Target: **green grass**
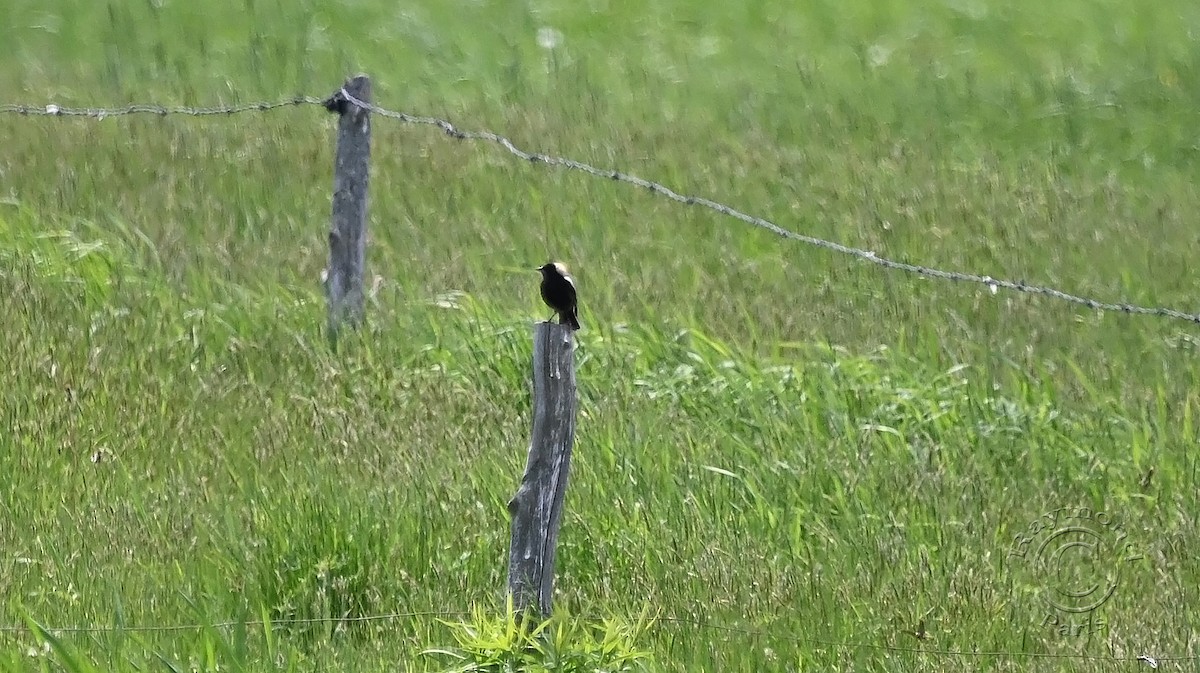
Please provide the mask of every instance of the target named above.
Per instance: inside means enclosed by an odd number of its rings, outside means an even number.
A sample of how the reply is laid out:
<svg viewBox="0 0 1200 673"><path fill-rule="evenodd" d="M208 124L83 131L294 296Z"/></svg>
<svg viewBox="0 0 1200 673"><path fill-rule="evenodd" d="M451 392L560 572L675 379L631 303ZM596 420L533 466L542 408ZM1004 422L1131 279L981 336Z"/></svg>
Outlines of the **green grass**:
<svg viewBox="0 0 1200 673"><path fill-rule="evenodd" d="M508 502L518 483L530 431L531 323L544 317L531 268L554 256L571 264L583 299L578 354L581 412L559 553L556 603L567 615L629 634L655 670L1096 671L1135 666L1094 660L943 652L1199 656L1192 633L1200 602L1196 487L1197 327L1183 322L1097 313L1056 301L892 273L624 185L524 163L493 146L452 141L435 129L374 121L368 272L383 277L365 328L334 355L324 342L320 271L325 263L335 117L314 106L231 118L129 117L99 121L0 116L0 465L0 624L29 628L0 632L0 670L428 670L456 662L421 652L453 646L463 631L445 623L503 614ZM372 75L378 104L509 135L519 146L630 172L767 218L789 228L916 263L1038 283L1093 297L1195 311L1200 154L1200 7L1193 2L762 2L283 2L135 3L0 1L0 102L90 106L148 102L192 105L328 94L355 71ZM1037 593L1049 571L1008 553L1033 520L1062 506L1110 512L1143 558L1125 566L1098 635L1059 635ZM41 633L38 627L113 626L114 631ZM197 630L143 631L135 626L205 624ZM557 30L557 47L538 45L544 28ZM623 628L650 610L645 632Z"/></svg>

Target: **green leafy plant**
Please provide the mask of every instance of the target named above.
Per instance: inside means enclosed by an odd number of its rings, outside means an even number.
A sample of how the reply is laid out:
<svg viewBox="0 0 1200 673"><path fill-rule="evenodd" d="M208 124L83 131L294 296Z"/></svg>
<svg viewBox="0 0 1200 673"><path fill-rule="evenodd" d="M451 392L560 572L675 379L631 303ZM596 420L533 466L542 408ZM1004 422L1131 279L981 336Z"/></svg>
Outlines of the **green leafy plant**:
<svg viewBox="0 0 1200 673"><path fill-rule="evenodd" d="M649 652L637 648L635 643L648 627L649 621L644 611L633 623L610 616L595 622L559 613L541 622L525 622L515 610L509 598L504 615L490 616L477 606L468 621L441 621L453 631L456 646L449 648L430 648L421 653L427 656L442 655L456 662L444 670L448 673L525 671L600 672L655 671Z"/></svg>

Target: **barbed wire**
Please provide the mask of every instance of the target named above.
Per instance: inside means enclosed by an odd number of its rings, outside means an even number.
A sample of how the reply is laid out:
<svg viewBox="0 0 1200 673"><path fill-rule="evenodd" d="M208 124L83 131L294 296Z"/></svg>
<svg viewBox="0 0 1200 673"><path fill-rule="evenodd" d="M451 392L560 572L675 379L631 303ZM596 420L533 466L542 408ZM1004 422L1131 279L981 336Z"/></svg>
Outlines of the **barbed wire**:
<svg viewBox="0 0 1200 673"><path fill-rule="evenodd" d="M688 618L672 617L648 618L647 623L677 624L742 636L762 637L833 648L855 650L871 650L943 657L1103 661L1114 663L1142 662L1156 669L1160 663L1200 661L1200 656L1104 655L1081 653L1066 653L989 650L959 650L860 642L850 642L778 633L765 629L754 629L723 625ZM387 613L376 615L309 618L289 618L274 620L229 620L205 624L90 626L49 627L38 625L39 630L57 635L109 633L169 633L185 631L221 630L238 627L267 627L382 622L424 617L464 617L473 613L463 610L443 610ZM0 633L36 633L28 626L2 626Z"/></svg>
<svg viewBox="0 0 1200 673"><path fill-rule="evenodd" d="M902 646L876 643L837 641L804 636L796 636L763 630L756 630L669 618L662 618L651 621L664 622L679 622L706 629L746 636L763 637L846 650L869 650L943 657L973 658L1068 660L1099 661L1114 663L1143 662L1156 669L1160 663L1200 661L1200 656L1151 656L1146 654L1132 655L1104 655L1081 653L1030 652L1025 651L940 649L933 647Z"/></svg>
<svg viewBox="0 0 1200 673"><path fill-rule="evenodd" d="M416 116L383 108L357 99L343 89L338 94L354 105L378 115L412 124L437 126L448 136L462 140L483 140L498 144L516 156L531 162L558 166L583 172L598 177L628 183L686 205L697 205L770 231L782 237L854 257L890 269L904 271L926 277L985 285L993 292L1002 289L1045 296L1099 310L1173 318L1200 324L1200 315L1166 307L1148 307L1125 303L1107 302L1068 293L1051 287L994 278L990 276L944 270L894 260L879 256L873 251L853 247L788 230L766 219L748 214L729 206L704 197L681 194L661 184L615 170L600 168L571 159L526 151L517 147L506 137L487 131L462 131L445 119Z"/></svg>
<svg viewBox="0 0 1200 673"><path fill-rule="evenodd" d="M151 104L134 104L123 107L109 108L97 108L87 107L81 108L63 107L56 104L38 105L12 104L0 105L0 113L16 114L26 116L79 117L101 119L139 114L151 114L159 116L177 115L190 116L226 116L252 111L261 112L275 110L281 108L308 105L323 105L322 99L305 96L297 96L292 98L275 101L263 101L212 107L166 106Z"/></svg>
<svg viewBox="0 0 1200 673"><path fill-rule="evenodd" d="M630 184L685 205L701 206L771 232L784 238L853 257L890 270L896 270L934 279L983 285L994 294L1000 289L1046 297L1096 310L1168 318L1200 324L1200 314L1167 307L1134 305L1130 303L1103 301L1070 293L1048 286L995 278L988 275L946 270L882 257L873 251L854 247L789 230L771 221L704 197L682 194L662 184L616 170L601 168L577 160L520 149L507 137L485 130L462 130L447 120L395 111L358 99L342 88L324 100L308 96L298 96L285 100L214 107L171 107L156 105L133 105L117 108L73 108L54 105L0 105L0 113L101 119L136 114L207 116L236 114L252 111L267 111L289 106L318 105L336 111L339 99L376 115L409 124L434 126L450 137L460 140L486 141L499 145L515 156L531 163L562 167L605 179Z"/></svg>
<svg viewBox="0 0 1200 673"><path fill-rule="evenodd" d="M247 627L282 626L299 626L334 623L360 623L392 621L407 618L432 617L460 617L470 614L464 611L418 611L416 612L400 612L375 615L335 617L263 619L249 620L228 620L204 624L198 623L169 625L72 626L58 627L38 626L44 631L57 634L81 634L127 632L164 632L197 631L208 629L226 629L241 626ZM15 633L32 632L28 626L10 625L0 627L0 633Z"/></svg>

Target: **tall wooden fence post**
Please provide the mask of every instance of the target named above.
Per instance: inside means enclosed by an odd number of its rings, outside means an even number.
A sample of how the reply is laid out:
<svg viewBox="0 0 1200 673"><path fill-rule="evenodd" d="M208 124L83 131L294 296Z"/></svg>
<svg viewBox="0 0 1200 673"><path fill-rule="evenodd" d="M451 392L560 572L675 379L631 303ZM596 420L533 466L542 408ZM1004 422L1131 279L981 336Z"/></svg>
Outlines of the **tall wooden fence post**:
<svg viewBox="0 0 1200 673"><path fill-rule="evenodd" d="M561 522L574 437L577 403L574 363L574 338L569 326L543 321L535 326L533 361L533 428L526 466L519 489L508 504L511 519L511 540L509 558L508 588L516 611L523 615L535 607L543 619L551 614L556 543Z"/></svg>
<svg viewBox="0 0 1200 673"><path fill-rule="evenodd" d="M371 85L368 76L360 75L349 80L324 103L326 108L340 115L337 138L332 205L332 221L329 236L330 255L324 281L328 304L328 328L330 341L336 345L338 332L345 322L355 327L361 324L364 312L364 279L370 148L370 112L347 99L347 95L364 103L371 103Z"/></svg>

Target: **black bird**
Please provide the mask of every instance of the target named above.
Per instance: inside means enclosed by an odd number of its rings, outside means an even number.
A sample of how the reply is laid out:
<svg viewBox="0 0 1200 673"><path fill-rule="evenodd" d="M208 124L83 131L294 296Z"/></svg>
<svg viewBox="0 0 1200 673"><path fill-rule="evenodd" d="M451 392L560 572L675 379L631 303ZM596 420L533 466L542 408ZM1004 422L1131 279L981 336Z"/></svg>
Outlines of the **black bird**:
<svg viewBox="0 0 1200 673"><path fill-rule="evenodd" d="M573 330L579 330L581 326L577 317L577 299L575 285L565 266L557 262L549 262L537 269L542 275L540 290L543 301L559 315L560 323L569 324Z"/></svg>

